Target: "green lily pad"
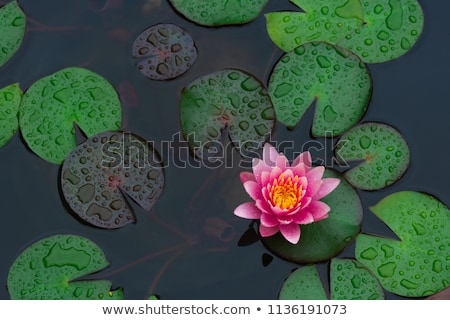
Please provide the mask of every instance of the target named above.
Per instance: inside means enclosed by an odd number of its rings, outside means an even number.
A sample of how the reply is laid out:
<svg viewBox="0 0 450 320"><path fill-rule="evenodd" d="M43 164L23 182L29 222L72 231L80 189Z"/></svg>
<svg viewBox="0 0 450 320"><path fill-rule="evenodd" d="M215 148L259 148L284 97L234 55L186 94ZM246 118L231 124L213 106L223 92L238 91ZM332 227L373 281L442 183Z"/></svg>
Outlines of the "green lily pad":
<svg viewBox="0 0 450 320"><path fill-rule="evenodd" d="M271 237L262 237L261 239L264 245L271 251L283 259L302 264L319 262L328 260L336 256L359 234L363 210L359 196L350 184L336 172L330 169L326 169L324 177L340 178L341 182L335 190L321 200L330 206L329 218L307 225L302 225L300 241L296 245L289 243L279 232Z"/></svg>
<svg viewBox="0 0 450 320"><path fill-rule="evenodd" d="M356 53L367 63L379 63L395 59L403 55L410 50L417 41L422 33L424 22L424 17L422 9L417 0L379 0L377 1L364 1L364 22L363 26L353 31L340 40L337 44Z"/></svg>
<svg viewBox="0 0 450 320"><path fill-rule="evenodd" d="M133 44L133 57L139 60L136 65L140 72L150 79L157 80L166 80L175 78L185 73L193 64L197 57L197 50L191 36L182 28L173 24L157 24L143 31L137 38Z"/></svg>
<svg viewBox="0 0 450 320"><path fill-rule="evenodd" d="M302 9L305 12L275 12L266 14L266 24L268 33L273 42L284 51L288 52L301 45L313 41L321 41L335 44L347 35L353 30L360 28L363 22L364 14L360 0L330 0L326 1L308 0L289 0L294 4Z"/></svg>
<svg viewBox="0 0 450 320"><path fill-rule="evenodd" d="M218 154L223 146L220 142L222 138L223 131L228 128L228 132L232 142L243 156L262 146L272 132L275 121L275 113L269 96L263 85L251 75L237 69L224 69L202 77L195 80L182 90L180 105L181 124L184 137L188 142L192 153L201 158Z"/></svg>
<svg viewBox="0 0 450 320"><path fill-rule="evenodd" d="M273 42L283 50L287 52L292 50L298 46L311 41L324 41L348 49L359 55L364 62L371 63L385 62L399 57L409 51L419 38L423 28L424 20L423 12L417 0L384 0L378 1L348 0L330 0L326 1L302 0L290 0L296 5L302 8L305 12L276 12L266 14L267 30Z"/></svg>
<svg viewBox="0 0 450 320"><path fill-rule="evenodd" d="M363 265L357 261L350 259L332 259L330 266L330 294L331 300L380 300L384 299L384 291L376 277ZM298 300L326 300L327 296L326 291L321 281L317 268L313 265L309 265L301 268L294 271L283 284L279 297L279 299Z"/></svg>
<svg viewBox="0 0 450 320"><path fill-rule="evenodd" d="M292 272L283 284L278 298L281 300L327 300L327 295L319 274L315 265L309 265L299 268Z"/></svg>
<svg viewBox="0 0 450 320"><path fill-rule="evenodd" d="M158 153L150 144L143 139L130 133L110 132L103 132L89 139L70 152L62 167L61 176L62 191L65 199L75 214L88 223L101 228L113 229L122 227L135 221L132 210L124 197L123 193L127 194L145 210L149 211L159 198L162 192L164 183L164 176Z"/></svg>
<svg viewBox="0 0 450 320"><path fill-rule="evenodd" d="M116 299L124 299L122 289L111 291L111 282L106 280L92 280L82 281L76 279L102 270L109 265L101 249L93 242L83 237L72 235L56 235L38 241L23 251L19 257L15 260L9 271L7 282L8 289L11 299L41 300L70 299L101 299L105 300Z"/></svg>
<svg viewBox="0 0 450 320"><path fill-rule="evenodd" d="M16 83L0 89L0 147L4 146L18 130L18 111L21 99L23 94L18 84Z"/></svg>
<svg viewBox="0 0 450 320"><path fill-rule="evenodd" d="M421 297L436 293L450 286L450 235L448 231L450 227L450 209L433 197L422 193L410 191L402 191L387 196L370 209L401 239L399 240L364 234L357 236L355 253L356 259L368 267L379 279L385 289L398 295L410 297Z"/></svg>
<svg viewBox="0 0 450 320"><path fill-rule="evenodd" d="M85 134L90 137L100 132L117 130L121 127L122 115L121 104L117 93L110 83L98 74L83 68L74 67L61 70L37 81L28 88L23 97L19 111L19 119L20 127L24 139L32 151L45 160L58 164L62 163L71 150L76 147L75 129L74 122L78 125Z"/></svg>
<svg viewBox="0 0 450 320"><path fill-rule="evenodd" d="M189 20L205 26L217 26L224 25L243 24L255 19L258 16L269 0L254 0L250 1L234 0L229 0L225 1L221 0L211 0L207 1L201 0L170 0L170 2L176 10Z"/></svg>
<svg viewBox="0 0 450 320"><path fill-rule="evenodd" d="M18 50L22 44L25 33L26 21L26 16L16 1L12 1L0 8L0 56L0 67L7 63Z"/></svg>
<svg viewBox="0 0 450 320"><path fill-rule="evenodd" d="M357 56L350 52L322 42L313 42L299 46L295 50L284 55L276 65L270 78L269 87L269 92L275 108L277 119L284 124L291 128L295 127L312 103L316 102L316 110L312 130L312 134L317 137L323 137L329 133L340 134L352 127L359 121L367 109L372 91L371 77L368 68Z"/></svg>
<svg viewBox="0 0 450 320"><path fill-rule="evenodd" d="M399 180L409 166L410 156L409 148L406 142L397 130L385 124L373 122L368 122L355 127L341 137L336 146L336 158L339 163L343 163L363 160L364 162L349 170L344 173L345 177L354 187L365 190L375 190L383 188L390 185Z"/></svg>

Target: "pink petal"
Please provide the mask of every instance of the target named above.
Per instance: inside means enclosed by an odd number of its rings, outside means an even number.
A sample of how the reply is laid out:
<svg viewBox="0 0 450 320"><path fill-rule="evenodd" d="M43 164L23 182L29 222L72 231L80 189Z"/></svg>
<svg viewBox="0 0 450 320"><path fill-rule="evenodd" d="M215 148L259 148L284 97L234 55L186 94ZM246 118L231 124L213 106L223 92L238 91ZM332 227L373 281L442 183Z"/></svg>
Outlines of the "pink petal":
<svg viewBox="0 0 450 320"><path fill-rule="evenodd" d="M295 176L296 175L300 177L305 175L306 171L305 169L305 165L302 163L300 163L295 166L291 166L290 168L293 172Z"/></svg>
<svg viewBox="0 0 450 320"><path fill-rule="evenodd" d="M330 210L330 208L326 203L319 201L312 201L307 208L308 212L310 212L314 218L314 221L316 221L324 219L327 215Z"/></svg>
<svg viewBox="0 0 450 320"><path fill-rule="evenodd" d="M257 158L253 158L252 163L252 168L255 179L258 183L261 183L261 176L263 172L270 172L272 169L272 167L267 166L262 160Z"/></svg>
<svg viewBox="0 0 450 320"><path fill-rule="evenodd" d="M309 224L315 221L314 218L311 213L310 214L307 210L303 210L297 214L293 217L293 222L296 224Z"/></svg>
<svg viewBox="0 0 450 320"><path fill-rule="evenodd" d="M261 224L259 226L259 231L261 236L264 237L269 237L275 234L279 231L279 227L278 226L272 227L267 227Z"/></svg>
<svg viewBox="0 0 450 320"><path fill-rule="evenodd" d="M248 181L256 181L255 177L254 177L253 173L249 172L241 172L240 175L240 179L243 184Z"/></svg>
<svg viewBox="0 0 450 320"><path fill-rule="evenodd" d="M261 189L261 187L254 181L248 181L243 184L244 188L251 198L256 201L257 200L262 198Z"/></svg>
<svg viewBox="0 0 450 320"><path fill-rule="evenodd" d="M282 154L279 154L276 160L276 167L280 168L283 172L288 166L289 168L289 162L287 158Z"/></svg>
<svg viewBox="0 0 450 320"><path fill-rule="evenodd" d="M249 219L259 219L261 215L262 212L256 207L254 202L248 202L240 205L234 210L234 214L239 217Z"/></svg>
<svg viewBox="0 0 450 320"><path fill-rule="evenodd" d="M320 187L313 197L314 197L314 200L318 200L326 196L330 193L339 185L340 181L340 179L336 178L324 178L326 179L322 179L322 182Z"/></svg>
<svg viewBox="0 0 450 320"><path fill-rule="evenodd" d="M279 177L279 176L282 172L281 168L275 167L271 170L270 175L270 181L272 181L277 178Z"/></svg>
<svg viewBox="0 0 450 320"><path fill-rule="evenodd" d="M270 171L263 171L260 178L260 182L261 186L267 186L267 185L270 181Z"/></svg>
<svg viewBox="0 0 450 320"><path fill-rule="evenodd" d="M272 212L271 209L266 200L258 199L255 204L257 208L261 210L261 211L266 213L270 213Z"/></svg>
<svg viewBox="0 0 450 320"><path fill-rule="evenodd" d="M300 238L300 232L301 234L300 228L297 224L293 223L285 225L280 225L279 227L280 231L285 238L287 240L291 243L293 244L297 244Z"/></svg>
<svg viewBox="0 0 450 320"><path fill-rule="evenodd" d="M311 202L312 200L312 198L310 197L303 197L301 200L301 208L304 209L302 208L307 208Z"/></svg>
<svg viewBox="0 0 450 320"><path fill-rule="evenodd" d="M306 175L306 177L308 181L308 188L306 194L305 192L305 196L310 197L311 197L319 190L321 183L322 177L325 169L326 168L322 166L318 166L310 170Z"/></svg>
<svg viewBox="0 0 450 320"><path fill-rule="evenodd" d="M290 178L292 178L290 179L294 178L294 175L292 170L290 169L286 169L286 171L285 169L283 173L285 178L285 179Z"/></svg>
<svg viewBox="0 0 450 320"><path fill-rule="evenodd" d="M311 155L308 150L305 152L301 153L297 158L296 157L292 163L292 166L298 166L299 164L303 164L307 167L310 168L312 165Z"/></svg>
<svg viewBox="0 0 450 320"><path fill-rule="evenodd" d="M260 219L261 224L265 226L266 227L274 227L279 225L278 219L273 215L272 214L262 213Z"/></svg>

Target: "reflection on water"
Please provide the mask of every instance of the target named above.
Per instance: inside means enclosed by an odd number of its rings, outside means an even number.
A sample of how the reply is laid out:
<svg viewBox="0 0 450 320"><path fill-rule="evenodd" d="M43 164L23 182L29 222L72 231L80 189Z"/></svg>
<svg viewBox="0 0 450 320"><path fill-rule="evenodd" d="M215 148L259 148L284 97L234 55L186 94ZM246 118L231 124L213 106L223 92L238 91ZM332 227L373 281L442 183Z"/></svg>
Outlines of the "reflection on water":
<svg viewBox="0 0 450 320"><path fill-rule="evenodd" d="M4 282L10 265L23 249L40 239L54 234L71 233L89 238L102 248L111 264L107 269L91 277L110 279L115 287L123 287L127 299L143 299L153 292L164 299L272 299L276 298L282 282L297 265L272 256L251 234L248 221L233 216L235 206L249 200L239 180L240 168L180 168L173 166L166 168L166 185L159 201L149 213L130 201L138 222L117 230L103 230L84 225L73 217L65 206L57 185L61 167L43 161L29 151L17 134L0 152L1 197L3 221L0 225L0 240L3 244L2 253L0 298L8 300L9 296ZM21 0L20 4L29 18L29 25L23 46L10 62L0 70L2 87L18 81L23 90L40 78L68 66L84 66L106 77L120 93L124 115L123 129L132 131L147 140L168 142L180 130L179 101L181 89L196 78L226 67L243 69L266 83L271 69L281 55L268 38L263 15L248 25L236 27L206 28L190 23L174 12L167 1L65 1L49 0L44 7L39 1ZM421 3L435 25L426 26L425 36L412 51L400 59L384 64L370 66L374 84L374 94L364 121L383 121L400 130L410 145L412 158L411 167L399 182L381 191L359 192L364 206L363 232L392 236L391 232L367 209L389 194L401 190L425 191L438 197L445 204L449 204L448 142L441 139L449 134L446 104L448 88L444 80L450 71L450 63L443 53L446 45L441 41L440 30L445 30L443 12L450 10L450 2L437 5ZM135 67L131 52L132 42L143 30L156 23L174 23L189 31L199 51L197 63L181 77L171 81L157 82L145 78ZM310 131L314 110L310 110L295 129L290 131L280 124L276 125L272 141L293 141L296 149L311 140ZM293 6L287 1L271 1L264 11L291 10ZM340 256L353 257L354 247L352 243ZM325 276L329 265L320 263L319 270ZM321 152L314 149L313 155Z"/></svg>

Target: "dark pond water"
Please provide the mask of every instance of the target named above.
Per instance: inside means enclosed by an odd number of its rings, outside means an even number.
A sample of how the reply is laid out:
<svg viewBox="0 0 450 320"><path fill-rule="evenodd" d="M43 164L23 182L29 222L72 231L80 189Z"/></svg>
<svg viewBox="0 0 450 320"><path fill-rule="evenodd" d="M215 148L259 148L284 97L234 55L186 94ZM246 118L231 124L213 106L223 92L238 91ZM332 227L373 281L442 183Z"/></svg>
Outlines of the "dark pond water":
<svg viewBox="0 0 450 320"><path fill-rule="evenodd" d="M233 216L233 208L248 199L238 178L239 168L198 169L169 166L166 170L166 187L160 200L149 213L132 203L138 223L116 230L103 230L84 225L74 218L65 207L58 188L59 167L40 159L27 149L20 135L16 135L6 146L0 149L1 207L0 241L1 245L0 274L0 299L9 299L6 284L8 269L21 251L36 241L50 235L69 233L90 238L103 249L111 265L94 277L110 279L115 287L123 287L127 299L143 299L153 292L165 299L275 299L283 281L297 265L276 258L267 266L263 266L262 255L270 253L258 242L250 246L240 247L236 244L249 225L248 221ZM90 4L100 4L104 1L20 0L29 21L23 45L15 57L0 70L0 88L18 81L23 91L41 77L70 66L83 66L101 74L117 88L130 88L122 91L124 122L123 128L155 142L168 141L180 131L179 109L178 102L182 88L197 77L228 67L239 68L251 73L266 83L271 70L281 53L268 38L263 15L249 24L237 27L207 28L190 23L172 10L167 1L124 1L119 9L94 10ZM374 86L372 100L363 121L381 121L396 127L409 143L412 159L410 167L402 179L384 190L372 192L359 192L364 208L363 232L390 235L390 231L367 209L389 194L404 190L422 191L434 195L446 204L450 205L449 140L449 79L450 69L448 16L450 1L420 1L426 17L424 32L419 42L408 54L391 62L370 66ZM151 25L164 22L178 24L192 35L200 54L193 68L176 80L160 82L147 79L135 68L131 53L131 45L138 34ZM291 132L278 123L273 139L277 141L293 141L297 150L311 138L309 134L313 113L309 112L296 129ZM272 0L263 12L296 9L286 0ZM217 219L223 234L206 231L205 225L214 223ZM353 258L353 243L340 256ZM324 276L328 267L325 262L319 266ZM154 4L150 11L143 10L146 2ZM164 161L169 163L171 158L163 154ZM388 299L401 298L389 293Z"/></svg>

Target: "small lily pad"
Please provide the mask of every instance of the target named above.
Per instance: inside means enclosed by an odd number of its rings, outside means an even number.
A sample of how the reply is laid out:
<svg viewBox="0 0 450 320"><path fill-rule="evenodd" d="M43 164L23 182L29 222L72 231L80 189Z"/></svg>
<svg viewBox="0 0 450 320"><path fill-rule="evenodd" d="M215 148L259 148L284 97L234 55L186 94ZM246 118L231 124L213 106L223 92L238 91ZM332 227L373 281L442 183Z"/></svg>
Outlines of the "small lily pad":
<svg viewBox="0 0 450 320"><path fill-rule="evenodd" d="M182 92L180 104L181 123L184 136L188 142L193 154L201 158L219 153L222 146L221 142L223 131L227 128L231 139L236 148L244 155L262 146L272 132L275 122L275 116L273 106L265 87L251 75L237 69L224 69L197 79L184 88Z"/></svg>
<svg viewBox="0 0 450 320"><path fill-rule="evenodd" d="M365 161L344 173L345 177L354 187L365 190L375 190L383 188L390 185L399 180L409 166L410 156L409 148L406 142L397 130L385 124L373 122L368 122L355 127L341 137L336 146L336 158L339 163L344 163L354 161Z"/></svg>
<svg viewBox="0 0 450 320"><path fill-rule="evenodd" d="M1 7L0 12L0 67L7 63L18 50L22 44L25 33L26 21L26 16L16 1L11 1L11 2Z"/></svg>
<svg viewBox="0 0 450 320"><path fill-rule="evenodd" d="M358 28L362 25L364 16L363 9L360 0L330 0L326 1L308 0L289 0L304 11L292 12L275 12L266 14L266 18L267 30L270 37L275 44L284 51L288 52L301 45L313 41L321 41L334 44L354 30Z"/></svg>
<svg viewBox="0 0 450 320"><path fill-rule="evenodd" d="M164 182L164 177L159 156L149 143L133 134L116 132L104 132L93 137L77 147L69 154L62 167L61 176L61 185L64 196L71 209L83 220L95 226L108 229L119 228L135 220L131 209L124 197L123 192L129 196L145 210L150 210L162 193Z"/></svg>
<svg viewBox="0 0 450 320"><path fill-rule="evenodd" d="M166 80L175 78L186 72L193 64L197 57L197 50L191 36L182 28L173 24L157 24L147 29L141 33L133 43L133 57L138 60L136 65L141 73L147 77L154 80Z"/></svg>
<svg viewBox="0 0 450 320"><path fill-rule="evenodd" d="M364 1L364 24L359 28L354 30L339 41L337 44L356 53L367 63L379 63L395 59L408 52L417 41L422 33L424 22L424 17L422 9L417 0L380 0L376 1Z"/></svg>
<svg viewBox="0 0 450 320"><path fill-rule="evenodd" d="M417 0L384 0L378 1L348 0L328 0L324 1L304 0L290 0L297 6L302 8L305 12L274 12L266 15L267 25L267 30L273 42L283 50L287 52L292 50L298 46L311 41L324 41L350 50L361 57L364 62L371 63L385 62L399 57L409 51L419 38L423 28L424 20L423 12Z"/></svg>
<svg viewBox="0 0 450 320"><path fill-rule="evenodd" d="M18 111L21 99L23 94L18 84L16 83L0 89L0 147L4 146L18 130Z"/></svg>
<svg viewBox="0 0 450 320"><path fill-rule="evenodd" d="M317 137L324 137L327 133L340 134L347 130L357 123L366 111L372 92L372 83L368 68L357 56L350 52L322 42L313 42L299 46L295 50L284 55L276 65L270 78L269 87L269 92L275 108L277 119L284 124L291 128L295 127L312 103L316 100L316 110L312 130L312 134Z"/></svg>
<svg viewBox="0 0 450 320"><path fill-rule="evenodd" d="M433 197L422 193L410 191L402 191L390 195L381 200L377 205L371 207L371 211L385 223L401 240L396 240L383 237L361 234L357 237L355 253L356 259L368 267L378 278L385 289L398 295L410 297L418 297L427 296L438 292L450 286L450 235L448 231L450 227L450 209Z"/></svg>
<svg viewBox="0 0 450 320"><path fill-rule="evenodd" d="M101 249L93 242L83 237L72 235L56 235L38 241L23 251L19 257L15 260L9 271L7 282L8 289L11 299L40 300L53 300L58 299L73 300L102 299L100 300L124 299L122 289L111 291L111 282L106 280L92 280L82 281L77 279L102 270L109 265Z"/></svg>
<svg viewBox="0 0 450 320"><path fill-rule="evenodd" d="M315 265L308 265L297 269L290 274L283 284L278 298L281 300L327 300L327 295L319 274Z"/></svg>
<svg viewBox="0 0 450 320"><path fill-rule="evenodd" d="M384 294L383 289L375 276L359 262L351 259L332 259L330 266L330 294L331 300L380 300L384 299ZM326 291L321 281L317 268L313 265L309 265L296 270L289 276L283 284L279 297L279 299L300 300L326 300L327 296Z"/></svg>
<svg viewBox="0 0 450 320"><path fill-rule="evenodd" d="M23 96L19 111L19 118L20 128L24 139L32 151L45 160L58 164L62 163L71 150L76 147L75 129L74 122L78 125L85 134L90 137L100 132L111 130L117 130L121 127L122 115L121 104L117 93L108 81L99 75L84 68L73 67L61 70L37 81L29 87Z"/></svg>
<svg viewBox="0 0 450 320"><path fill-rule="evenodd" d="M322 199L331 209L329 213L329 217L323 220L306 225L301 225L301 234L300 241L295 245L291 244L279 233L271 237L265 237L261 238L264 245L271 251L280 257L286 260L302 264L319 262L328 260L338 255L356 236L360 231L363 210L359 196L350 184L342 177L337 173L331 169L327 169L324 175L325 179L331 177L340 179L341 181L337 188L331 193Z"/></svg>
<svg viewBox="0 0 450 320"><path fill-rule="evenodd" d="M170 2L174 8L189 20L205 26L217 26L224 25L243 24L255 19L270 0L254 0L250 1L234 0L229 0L225 1L221 0L211 0L207 1L201 0L170 0Z"/></svg>

